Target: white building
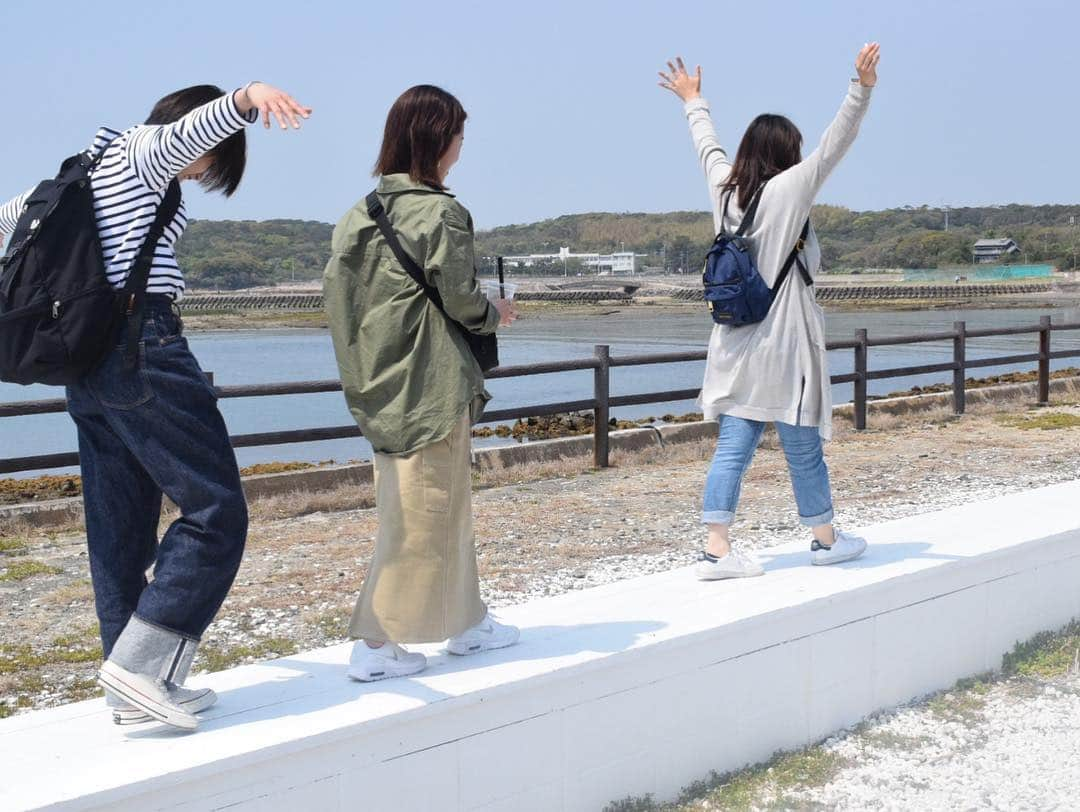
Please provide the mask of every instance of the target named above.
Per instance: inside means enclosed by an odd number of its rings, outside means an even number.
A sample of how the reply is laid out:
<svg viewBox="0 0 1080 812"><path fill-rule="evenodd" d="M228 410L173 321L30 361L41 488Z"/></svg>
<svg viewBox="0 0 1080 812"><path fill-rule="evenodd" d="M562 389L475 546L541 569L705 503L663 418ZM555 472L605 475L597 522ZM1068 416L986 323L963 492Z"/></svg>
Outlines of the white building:
<svg viewBox="0 0 1080 812"><path fill-rule="evenodd" d="M565 270L567 259L579 259L584 266L600 275L619 275L623 274L634 275L636 268L636 254L631 251L621 251L608 254L592 253L574 253L567 247L561 247L557 254L535 254L504 257L504 263L514 267L532 267L539 263L562 262Z"/></svg>

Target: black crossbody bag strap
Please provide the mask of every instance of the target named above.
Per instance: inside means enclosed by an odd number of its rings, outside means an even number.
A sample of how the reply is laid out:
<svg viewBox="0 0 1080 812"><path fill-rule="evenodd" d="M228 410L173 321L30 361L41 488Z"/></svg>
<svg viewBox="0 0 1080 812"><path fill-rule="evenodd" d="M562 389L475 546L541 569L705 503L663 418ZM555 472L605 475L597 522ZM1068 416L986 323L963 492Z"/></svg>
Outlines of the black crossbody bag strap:
<svg viewBox="0 0 1080 812"><path fill-rule="evenodd" d="M755 217L765 185L763 182L755 192L745 212L742 220L735 234L736 237L742 237L751 226Z"/></svg>
<svg viewBox="0 0 1080 812"><path fill-rule="evenodd" d="M124 360L126 368L130 370L136 368L138 361L138 348L141 337L144 318L146 289L157 245L169 223L175 218L181 199L180 183L174 179L170 184L162 201L147 236L133 262L122 293L128 329Z"/></svg>
<svg viewBox="0 0 1080 812"><path fill-rule="evenodd" d="M388 219L384 208L378 196L377 192L373 191L365 199L369 216L374 220L395 256L403 268L421 288L435 306L449 319L456 325L462 326L446 313L441 296L437 289L428 283L422 270L405 250Z"/></svg>
<svg viewBox="0 0 1080 812"><path fill-rule="evenodd" d="M809 217L805 222L796 245L788 256L778 275L775 283L772 288L772 295L776 296L789 273L793 264L797 265L802 279L807 286L813 286L813 280L808 270L799 257L805 246L805 241L808 237L810 222Z"/></svg>

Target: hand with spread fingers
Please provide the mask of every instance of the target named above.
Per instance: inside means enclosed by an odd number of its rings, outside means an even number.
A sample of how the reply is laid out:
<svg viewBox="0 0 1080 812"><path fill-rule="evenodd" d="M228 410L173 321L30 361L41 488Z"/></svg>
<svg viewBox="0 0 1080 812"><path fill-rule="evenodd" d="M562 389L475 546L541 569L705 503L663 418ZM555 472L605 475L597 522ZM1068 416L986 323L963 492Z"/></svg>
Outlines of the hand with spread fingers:
<svg viewBox="0 0 1080 812"><path fill-rule="evenodd" d="M246 114L253 109L258 109L262 115L264 127L269 129L271 125L270 116L273 115L283 130L288 129L290 123L293 129L300 129L300 118L305 119L310 117L312 109L301 105L286 92L262 82L253 82L236 94L236 104L241 113Z"/></svg>
<svg viewBox="0 0 1080 812"><path fill-rule="evenodd" d="M856 58L855 65L860 84L865 87L871 88L877 84L877 74L876 70L880 56L880 45L876 42L871 42L863 46Z"/></svg>
<svg viewBox="0 0 1080 812"><path fill-rule="evenodd" d="M688 73L681 57L676 57L675 63L667 62L670 73L658 72L662 80L658 85L673 92L684 102L701 96L701 89L702 71L699 64L696 68L696 72L693 76Z"/></svg>

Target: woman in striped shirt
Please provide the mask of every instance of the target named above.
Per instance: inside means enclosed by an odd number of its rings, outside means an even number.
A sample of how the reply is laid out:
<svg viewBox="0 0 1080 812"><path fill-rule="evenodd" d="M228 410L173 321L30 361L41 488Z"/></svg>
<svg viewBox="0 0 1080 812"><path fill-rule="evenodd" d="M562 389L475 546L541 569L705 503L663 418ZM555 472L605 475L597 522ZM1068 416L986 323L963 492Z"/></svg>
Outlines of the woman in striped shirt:
<svg viewBox="0 0 1080 812"><path fill-rule="evenodd" d="M89 558L105 658L100 677L117 724L157 719L186 730L197 727L195 713L214 703L213 691L183 689L198 641L224 600L239 566L247 531L247 513L237 465L213 389L189 349L173 304L183 296L184 282L173 249L187 222L182 201L156 244L149 278L137 368L129 369L124 361L126 335L96 369L67 389L68 409L78 428ZM207 190L232 195L244 176L246 150L244 128L261 116L268 129L273 116L282 129L295 128L312 112L281 91L258 81L230 94L208 85L185 88L158 101L146 123L121 131L100 129L89 151L99 159L90 176L96 217L108 279L115 288L122 288L170 186L176 181L195 180ZM13 230L27 194L0 206L0 240ZM157 541L163 493L180 508L181 515ZM148 583L144 573L153 565L155 578Z"/></svg>

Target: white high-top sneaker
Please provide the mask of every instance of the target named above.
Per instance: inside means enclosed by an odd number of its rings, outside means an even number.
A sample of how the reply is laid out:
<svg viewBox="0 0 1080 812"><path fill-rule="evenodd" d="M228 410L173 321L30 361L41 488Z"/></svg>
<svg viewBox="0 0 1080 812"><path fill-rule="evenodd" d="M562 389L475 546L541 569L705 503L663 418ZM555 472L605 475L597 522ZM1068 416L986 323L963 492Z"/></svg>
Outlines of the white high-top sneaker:
<svg viewBox="0 0 1080 812"><path fill-rule="evenodd" d="M210 688L191 689L177 686L166 686L172 703L193 715L213 707L217 700L217 694ZM114 723L118 725L132 725L153 721L153 717L110 692L107 692L106 699Z"/></svg>
<svg viewBox="0 0 1080 812"><path fill-rule="evenodd" d="M519 641L520 631L517 627L497 622L489 612L480 623L452 638L448 641L447 650L452 654L463 656L506 647L513 645Z"/></svg>
<svg viewBox="0 0 1080 812"><path fill-rule="evenodd" d="M100 669L98 680L101 686L130 705L157 720L184 730L195 730L199 724L197 718L186 709L176 704L164 680L152 678L148 676L128 671L111 660L106 660Z"/></svg>
<svg viewBox="0 0 1080 812"><path fill-rule="evenodd" d="M867 548L867 543L864 538L837 530L835 534L834 543L830 546L822 545L815 537L811 546L811 562L815 565L827 565L845 562L855 559L861 556Z"/></svg>
<svg viewBox="0 0 1080 812"><path fill-rule="evenodd" d="M351 679L364 682L407 676L420 672L426 668L427 662L425 655L415 652L409 652L397 644L388 642L377 648L370 648L364 640L355 642L351 653L347 674Z"/></svg>

